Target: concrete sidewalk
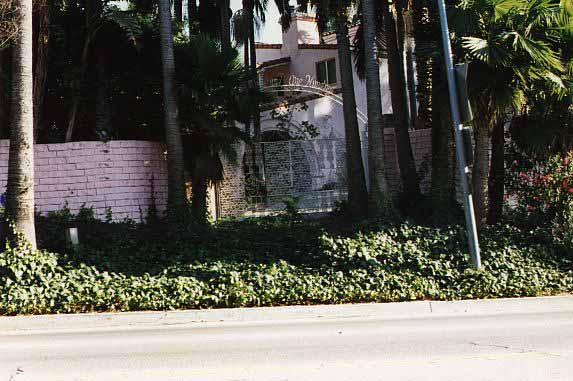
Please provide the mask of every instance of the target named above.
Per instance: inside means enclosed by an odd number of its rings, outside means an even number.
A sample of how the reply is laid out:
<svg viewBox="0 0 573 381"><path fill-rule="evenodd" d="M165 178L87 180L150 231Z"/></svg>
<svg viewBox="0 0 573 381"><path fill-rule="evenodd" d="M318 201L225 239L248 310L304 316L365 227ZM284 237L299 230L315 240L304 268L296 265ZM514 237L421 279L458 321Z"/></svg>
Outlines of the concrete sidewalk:
<svg viewBox="0 0 573 381"><path fill-rule="evenodd" d="M434 317L527 314L561 312L573 312L573 294L564 296L523 298L451 301L421 301L411 302L333 305L245 308L177 311L108 313L0 317L0 335L62 331L79 331L105 329L141 329L177 326L210 325L222 325L242 323L269 323L298 320L353 319L376 319L380 320L415 319Z"/></svg>

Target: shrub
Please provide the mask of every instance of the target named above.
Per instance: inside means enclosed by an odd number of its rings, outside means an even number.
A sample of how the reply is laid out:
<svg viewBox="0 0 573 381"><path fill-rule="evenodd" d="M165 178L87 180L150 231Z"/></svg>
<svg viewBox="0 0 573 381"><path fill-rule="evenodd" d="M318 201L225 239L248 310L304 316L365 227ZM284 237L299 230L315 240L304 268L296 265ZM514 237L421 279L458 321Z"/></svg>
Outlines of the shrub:
<svg viewBox="0 0 573 381"><path fill-rule="evenodd" d="M513 161L510 167L508 183L508 196L514 203L513 210L518 222L527 226L545 229L550 241L557 245L564 253L573 252L573 150L562 154L533 160L523 156Z"/></svg>
<svg viewBox="0 0 573 381"><path fill-rule="evenodd" d="M543 159L533 160L522 157L512 163L509 173L508 193L517 203L517 210L529 218L545 222L551 221L557 216L571 213L571 205L573 205L573 151Z"/></svg>
<svg viewBox="0 0 573 381"><path fill-rule="evenodd" d="M32 251L26 247L8 247L0 255L0 314L64 313L98 311L155 310L169 309L399 301L427 299L446 300L451 299L546 295L573 292L573 265L567 257L556 255L551 246L540 242L536 232L501 225L485 231L482 240L483 271L470 271L463 227L432 228L406 224L390 226L363 225L358 233L321 233L329 224L305 222L292 226L280 219L259 219L245 222L231 222L217 226L196 236L188 232L176 237L159 232L155 235L144 226L113 224L113 239L86 240L78 255L56 254L44 251Z"/></svg>

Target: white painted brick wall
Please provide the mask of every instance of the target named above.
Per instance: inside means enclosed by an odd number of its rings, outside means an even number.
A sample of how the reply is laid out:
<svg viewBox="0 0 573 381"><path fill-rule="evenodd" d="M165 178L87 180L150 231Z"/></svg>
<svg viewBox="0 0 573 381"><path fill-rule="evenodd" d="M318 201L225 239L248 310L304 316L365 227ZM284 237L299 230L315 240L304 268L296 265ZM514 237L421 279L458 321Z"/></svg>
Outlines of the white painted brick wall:
<svg viewBox="0 0 573 381"><path fill-rule="evenodd" d="M62 209L66 202L73 213L77 213L83 205L93 208L97 218L105 218L107 207L111 208L114 220L121 220L127 217L139 221L147 216L147 212L153 198L159 213L165 211L167 200L167 170L163 146L157 142L135 141L113 141L108 143L96 142L75 142L71 143L35 145L35 186L36 210L42 214ZM9 141L0 139L0 193L5 192L7 173Z"/></svg>

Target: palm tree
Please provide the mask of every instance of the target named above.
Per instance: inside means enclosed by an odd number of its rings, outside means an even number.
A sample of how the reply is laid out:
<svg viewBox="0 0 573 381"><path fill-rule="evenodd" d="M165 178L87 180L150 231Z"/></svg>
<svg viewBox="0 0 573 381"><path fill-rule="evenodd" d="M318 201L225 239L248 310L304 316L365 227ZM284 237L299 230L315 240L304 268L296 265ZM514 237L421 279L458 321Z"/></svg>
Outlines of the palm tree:
<svg viewBox="0 0 573 381"><path fill-rule="evenodd" d="M490 134L494 130L493 148L495 162L495 170L492 175L498 174L504 160L503 149L504 142L502 130L508 110L517 111L523 99L522 92L536 82L549 82L553 87L564 88L560 77L564 69L560 58L559 47L553 46L551 41L555 41L556 31L569 26L562 24L560 4L541 1L532 2L525 0L486 0L479 2L461 2L454 14L456 34L461 38L461 44L466 58L470 63L470 98L475 109L474 132L474 166L472 172L472 180L476 217L479 224L485 223L488 213L488 204L490 164L489 152ZM497 209L503 206L503 187L496 183L497 189L493 196L498 198L494 204ZM492 217L502 214L498 211L491 213ZM499 176L493 176L493 180L500 181Z"/></svg>
<svg viewBox="0 0 573 381"><path fill-rule="evenodd" d="M407 104L406 82L404 57L400 48L400 43L404 38L398 35L396 23L402 22L400 18L395 19L393 13L387 0L382 4L385 28L385 37L388 59L388 67L393 113L396 120L396 126L395 130L400 172L402 182L403 196L404 201L410 203L416 200L420 197L419 183L412 151L409 134L410 121L409 120L409 112Z"/></svg>
<svg viewBox="0 0 573 381"><path fill-rule="evenodd" d="M341 75L342 94L345 130L346 155L348 197L348 202L351 213L357 216L364 216L367 211L367 202L368 198L364 170L361 153L361 143L356 108L356 103L354 90L352 62L348 32L348 20L345 8L339 10L335 20L338 49L339 66Z"/></svg>
<svg viewBox="0 0 573 381"><path fill-rule="evenodd" d="M259 86L257 72L257 63L255 33L265 21L265 15L268 4L268 0L242 0L243 9L237 12L233 18L233 33L237 42L243 45L244 49L245 66L250 67L251 73L251 87L256 94L259 90ZM290 9L288 3L282 0L274 0L281 17L281 22L283 29L289 28L290 20ZM259 141L261 133L260 113L259 106L255 104L253 107L253 112L252 119L254 127L254 139Z"/></svg>
<svg viewBox="0 0 573 381"><path fill-rule="evenodd" d="M91 52L99 38L101 33L108 27L117 27L124 32L123 37L134 44L141 33L141 29L135 18L127 11L122 11L118 8L113 6L102 7L102 2L88 3L92 6L85 8L86 16L86 34L84 38L80 63L79 74L77 79L72 87L74 94L68 125L65 136L65 142L71 142L76 132L77 122L79 118L80 107L82 99L80 93L80 89L84 81L90 66L90 57L94 56ZM99 98L98 105L103 105L102 100L106 95L102 88L105 87L105 81L100 78L99 81L103 85L99 89ZM105 62L99 61L96 65L100 75L105 77ZM98 60L106 60L101 48L97 55ZM103 121L101 125L106 124Z"/></svg>
<svg viewBox="0 0 573 381"><path fill-rule="evenodd" d="M13 54L12 99L12 121L11 125L6 207L6 214L9 220L13 221L17 233L35 249L36 243L34 216L34 127L33 92L33 51L32 0L18 0L14 2L17 10L17 17L18 33L15 41Z"/></svg>
<svg viewBox="0 0 573 381"><path fill-rule="evenodd" d="M221 45L222 49L226 50L231 48L231 28L230 24L231 20L230 0L219 0L219 4L221 21Z"/></svg>
<svg viewBox="0 0 573 381"><path fill-rule="evenodd" d="M418 109L417 118L414 122L416 129L432 128L432 58L427 51L434 51L437 44L435 42L437 38L435 27L437 19L434 5L432 1L426 0L410 0L410 5L412 20L412 25L415 44L414 45L414 55L416 66L417 92L416 97L419 105Z"/></svg>
<svg viewBox="0 0 573 381"><path fill-rule="evenodd" d="M355 64L359 78L365 77L365 61L371 56L365 56L363 51L363 44L368 43L382 46L387 54L392 106L396 123L395 130L399 164L403 193L401 199L410 205L420 198L419 184L409 134L409 130L411 126L409 109L407 103L408 92L403 51L405 28L403 19L399 17L394 17L386 0L380 4L380 10L377 14L380 21L372 42L368 42L364 26L360 27L355 37L354 46L357 53L355 57ZM401 9L397 10L401 15Z"/></svg>
<svg viewBox="0 0 573 381"><path fill-rule="evenodd" d="M456 214L457 204L455 198L455 156L453 130L450 121L449 108L441 42L439 35L439 21L435 0L410 0L409 7L411 11L413 35L415 39L414 54L416 65L417 93L418 108L417 119L413 123L416 129L431 128L431 141L432 139L430 202L433 211L432 220L438 223L448 223L457 218Z"/></svg>
<svg viewBox="0 0 573 381"><path fill-rule="evenodd" d="M41 113L45 95L45 91L47 71L48 44L50 36L50 8L46 0L37 1L38 29L36 42L34 78L34 120L35 124L34 129L35 142L39 134L39 128L41 120Z"/></svg>
<svg viewBox="0 0 573 381"><path fill-rule="evenodd" d="M159 0L159 7L160 42L161 50L163 99L164 101L164 118L167 149L168 171L168 205L170 214L179 213L184 213L186 206L186 196L184 176L184 162L182 141L178 118L178 110L175 83L175 65L173 45L173 35L171 19L170 0Z"/></svg>
<svg viewBox="0 0 573 381"><path fill-rule="evenodd" d="M183 20L183 1L181 0L174 0L173 4L174 8L174 17L177 22L181 23Z"/></svg>
<svg viewBox="0 0 573 381"><path fill-rule="evenodd" d="M372 215L378 215L383 211L384 201L388 191L384 168L384 123L382 111L380 81L378 57L376 14L376 4L374 0L362 0L361 4L362 12L362 29L364 49L364 72L366 80L368 127L368 172L370 186L369 193L369 200L370 204L369 211Z"/></svg>
<svg viewBox="0 0 573 381"><path fill-rule="evenodd" d="M207 218L207 185L216 184L223 179L223 157L232 164L238 163L235 145L239 140L246 140L246 135L236 126L235 121L244 122L249 116L249 104L259 100L249 97L249 91L243 85L250 76L250 71L240 65L236 49L226 50L222 49L221 45L206 35L201 34L191 37L189 44L182 47L177 51L178 67L178 81L181 85L180 105L186 166L192 182L192 214L197 222L205 223Z"/></svg>
<svg viewBox="0 0 573 381"><path fill-rule="evenodd" d="M197 1L195 0L187 0L187 11L188 19L187 17L188 25L188 32L189 36L193 35L193 34L195 30L195 24L197 20L198 12Z"/></svg>
<svg viewBox="0 0 573 381"><path fill-rule="evenodd" d="M361 143L357 115L354 88L352 57L348 32L348 12L353 5L350 0L323 1L319 0L299 0L298 5L303 9L314 7L319 31L324 31L329 23L334 24L337 39L340 76L342 91L345 132L346 156L346 169L348 193L348 201L349 211L356 216L364 216L368 208L368 195L361 152Z"/></svg>

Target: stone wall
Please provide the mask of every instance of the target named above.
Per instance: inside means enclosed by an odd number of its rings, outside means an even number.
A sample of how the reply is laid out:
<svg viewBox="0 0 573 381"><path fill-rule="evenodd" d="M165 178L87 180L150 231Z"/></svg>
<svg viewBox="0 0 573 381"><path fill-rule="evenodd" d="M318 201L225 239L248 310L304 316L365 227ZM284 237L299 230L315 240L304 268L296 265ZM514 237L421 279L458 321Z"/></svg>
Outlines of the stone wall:
<svg viewBox="0 0 573 381"><path fill-rule="evenodd" d="M114 221L130 218L139 221L147 216L148 209L153 203L160 213L165 210L167 198L167 171L163 148L159 143L142 141L113 141L108 143L96 142L78 142L58 144L40 144L35 146L35 184L36 210L43 214L61 209L67 204L73 213L77 213L82 206L92 207L97 218L105 218L107 210L111 210ZM9 141L3 139L0 143L0 194L6 191Z"/></svg>

